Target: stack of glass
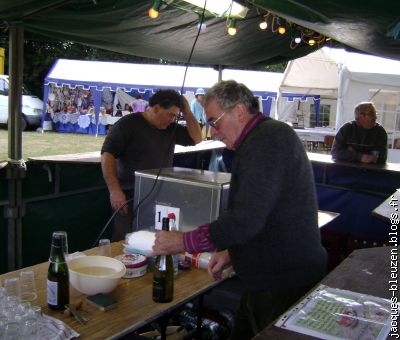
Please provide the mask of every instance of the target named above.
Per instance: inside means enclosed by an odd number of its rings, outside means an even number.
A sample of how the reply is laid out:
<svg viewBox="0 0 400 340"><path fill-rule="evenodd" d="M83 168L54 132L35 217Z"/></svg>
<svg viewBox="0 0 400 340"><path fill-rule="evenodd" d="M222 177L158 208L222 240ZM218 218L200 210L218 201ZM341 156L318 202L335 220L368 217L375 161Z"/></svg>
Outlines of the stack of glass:
<svg viewBox="0 0 400 340"><path fill-rule="evenodd" d="M33 272L21 272L20 277L11 277L4 280L4 287L0 286L0 339L39 339L40 329L43 319L41 307L33 305L33 302L37 297L34 284ZM30 277L26 283L26 276Z"/></svg>

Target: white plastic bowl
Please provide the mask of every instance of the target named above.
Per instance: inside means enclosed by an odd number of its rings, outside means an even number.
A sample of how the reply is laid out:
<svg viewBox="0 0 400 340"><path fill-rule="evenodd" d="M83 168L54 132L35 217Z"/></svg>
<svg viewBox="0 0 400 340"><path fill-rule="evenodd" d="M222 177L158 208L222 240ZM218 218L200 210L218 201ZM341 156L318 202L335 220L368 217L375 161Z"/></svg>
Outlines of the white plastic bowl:
<svg viewBox="0 0 400 340"><path fill-rule="evenodd" d="M125 275L126 269L125 265L120 261L110 257L100 256L85 256L72 259L68 262L70 280L70 284L77 290L82 293L89 295L93 295L99 293L108 293L115 289L121 277ZM102 268L106 268L106 274ZM85 271L85 273L79 271L81 270Z"/></svg>

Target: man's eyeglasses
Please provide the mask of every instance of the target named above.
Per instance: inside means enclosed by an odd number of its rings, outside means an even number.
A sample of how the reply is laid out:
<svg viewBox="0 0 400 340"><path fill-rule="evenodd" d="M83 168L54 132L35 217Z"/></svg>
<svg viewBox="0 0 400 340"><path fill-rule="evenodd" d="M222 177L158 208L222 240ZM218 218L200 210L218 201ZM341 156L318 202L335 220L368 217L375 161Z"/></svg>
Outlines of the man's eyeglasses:
<svg viewBox="0 0 400 340"><path fill-rule="evenodd" d="M207 121L210 126L216 129L217 127L218 120L219 122L225 114L227 112L225 111L221 113L219 117L215 120L212 119L214 118L209 118Z"/></svg>
<svg viewBox="0 0 400 340"><path fill-rule="evenodd" d="M371 111L367 111L359 113L364 116L367 116L376 117L376 113Z"/></svg>

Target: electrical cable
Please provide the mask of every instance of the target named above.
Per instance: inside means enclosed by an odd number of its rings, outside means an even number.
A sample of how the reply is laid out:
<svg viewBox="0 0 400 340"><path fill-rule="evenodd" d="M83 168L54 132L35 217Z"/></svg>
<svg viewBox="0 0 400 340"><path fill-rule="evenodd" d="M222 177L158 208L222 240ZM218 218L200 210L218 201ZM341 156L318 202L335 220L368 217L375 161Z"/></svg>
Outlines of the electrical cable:
<svg viewBox="0 0 400 340"><path fill-rule="evenodd" d="M198 31L191 49L187 62L186 62L184 75L181 90L181 96L183 96L183 91L189 65L198 39L201 32L201 26L203 22L207 1L205 0L201 18L200 23L198 26ZM147 199L151 195L155 188L162 170L162 166L169 152L166 152L164 157L161 163L157 174L152 187L148 193L140 200L135 208L132 213L132 222L136 215L138 209ZM98 242L101 238L111 222L119 211L125 207L134 200L134 196L125 202L122 206L115 210L99 234L94 243L92 247L96 247L98 244ZM168 145L167 151L171 148L175 136L175 132L177 125L175 125L172 133L172 137ZM183 101L181 101L180 108L180 112L183 112Z"/></svg>

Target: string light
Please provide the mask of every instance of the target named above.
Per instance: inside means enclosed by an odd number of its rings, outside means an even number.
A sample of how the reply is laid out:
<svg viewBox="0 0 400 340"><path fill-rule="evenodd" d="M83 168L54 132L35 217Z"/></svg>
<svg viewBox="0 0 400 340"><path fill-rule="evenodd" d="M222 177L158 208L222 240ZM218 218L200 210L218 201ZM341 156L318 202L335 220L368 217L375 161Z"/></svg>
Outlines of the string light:
<svg viewBox="0 0 400 340"><path fill-rule="evenodd" d="M232 36L236 35L237 31L236 26L236 20L233 18L228 19L229 23L227 27L228 27L228 34Z"/></svg>
<svg viewBox="0 0 400 340"><path fill-rule="evenodd" d="M299 29L295 29L295 31L293 37L294 41L296 44L300 44L302 40L301 37L301 31Z"/></svg>
<svg viewBox="0 0 400 340"><path fill-rule="evenodd" d="M159 15L159 10L161 6L162 2L162 0L155 0L152 7L149 9L148 14L151 19L156 19Z"/></svg>
<svg viewBox="0 0 400 340"><path fill-rule="evenodd" d="M264 20L260 22L259 25L260 29L264 30L267 29L268 25L268 23Z"/></svg>
<svg viewBox="0 0 400 340"><path fill-rule="evenodd" d="M277 19L278 29L278 33L282 35L286 33L286 22L285 20L278 17Z"/></svg>
<svg viewBox="0 0 400 340"><path fill-rule="evenodd" d="M303 42L310 46L319 45L332 39L330 38L311 30L291 23L280 17L269 12L267 12L259 23L259 28L265 31L268 27L268 17L272 14L271 25L271 32L282 35L286 34L289 28L292 35L290 44L290 48L293 49ZM233 36L237 34L236 22L236 18L231 16L229 12L227 16L227 31L229 35ZM159 11L164 0L155 0L148 12L150 18L155 19L159 16ZM202 31L206 30L207 26L204 22L204 15L197 13L199 17L197 27ZM191 3L199 0L183 0ZM257 13L261 16L260 12Z"/></svg>
<svg viewBox="0 0 400 340"><path fill-rule="evenodd" d="M279 34L284 35L286 32L286 24L287 24L285 20L276 16L274 16L272 20L271 31L274 33L278 32Z"/></svg>
<svg viewBox="0 0 400 340"><path fill-rule="evenodd" d="M311 38L308 40L308 44L311 46L314 46L316 42L313 38Z"/></svg>
<svg viewBox="0 0 400 340"><path fill-rule="evenodd" d="M267 21L270 14L268 11L267 14L262 17L262 21L259 24L259 28L262 30L266 30L268 27L268 21Z"/></svg>

